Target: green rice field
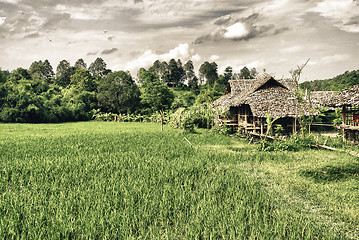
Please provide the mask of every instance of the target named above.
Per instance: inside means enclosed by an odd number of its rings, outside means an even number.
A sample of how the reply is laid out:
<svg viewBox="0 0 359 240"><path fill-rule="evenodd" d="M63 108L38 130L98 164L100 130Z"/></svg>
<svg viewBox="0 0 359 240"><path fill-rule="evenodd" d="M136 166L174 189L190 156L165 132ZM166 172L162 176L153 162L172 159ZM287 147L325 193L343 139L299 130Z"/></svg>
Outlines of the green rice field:
<svg viewBox="0 0 359 240"><path fill-rule="evenodd" d="M182 133L165 125L163 133L159 124L139 123L91 122L56 124L0 124L0 239L359 239L359 162L357 158L344 153L331 152L326 150L309 150L294 152L260 152L257 146L239 138L215 134L207 130L199 130L195 133Z"/></svg>

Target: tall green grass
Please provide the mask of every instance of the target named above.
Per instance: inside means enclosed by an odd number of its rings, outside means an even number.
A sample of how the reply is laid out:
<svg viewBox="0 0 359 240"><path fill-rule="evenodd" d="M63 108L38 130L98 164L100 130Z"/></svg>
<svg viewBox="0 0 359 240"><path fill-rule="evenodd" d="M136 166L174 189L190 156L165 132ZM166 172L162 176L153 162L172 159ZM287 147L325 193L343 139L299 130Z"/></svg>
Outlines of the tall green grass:
<svg viewBox="0 0 359 240"><path fill-rule="evenodd" d="M266 155L242 143L233 143L234 139L226 136L216 135L206 131L185 135L194 146L191 146L177 130L167 128L162 132L157 124L85 122L79 123L29 125L25 124L0 124L0 238L59 239L69 238L114 239L290 239L346 239L345 235L338 231L332 231L330 226L315 223L315 219L302 214L290 206L281 206L282 198L275 195L264 182L255 176L253 166L266 161ZM242 168L249 163L253 168ZM264 170L259 166L258 171Z"/></svg>

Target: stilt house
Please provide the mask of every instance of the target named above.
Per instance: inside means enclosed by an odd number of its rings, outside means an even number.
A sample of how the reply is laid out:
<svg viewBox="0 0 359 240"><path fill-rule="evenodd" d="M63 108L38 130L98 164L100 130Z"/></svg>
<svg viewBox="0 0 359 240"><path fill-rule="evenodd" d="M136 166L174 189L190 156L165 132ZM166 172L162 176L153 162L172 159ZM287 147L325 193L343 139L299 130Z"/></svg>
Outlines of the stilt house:
<svg viewBox="0 0 359 240"><path fill-rule="evenodd" d="M336 107L342 107L342 124L339 128L343 131L343 139L351 141L358 143L359 141L359 85L356 85L351 88L342 91L331 99L328 104L329 106Z"/></svg>
<svg viewBox="0 0 359 240"><path fill-rule="evenodd" d="M220 118L220 122L247 132L250 131L264 134L267 128L266 119L268 115L273 119L278 118L274 123L282 126L284 132L288 133L292 132L296 132L298 127L297 118L303 115L315 115L319 112L310 108L308 104L300 103L295 96L296 84L290 79L277 80L268 74L262 74L256 79L236 79L230 80L227 86L226 94L214 102L214 107L229 107L229 116Z"/></svg>

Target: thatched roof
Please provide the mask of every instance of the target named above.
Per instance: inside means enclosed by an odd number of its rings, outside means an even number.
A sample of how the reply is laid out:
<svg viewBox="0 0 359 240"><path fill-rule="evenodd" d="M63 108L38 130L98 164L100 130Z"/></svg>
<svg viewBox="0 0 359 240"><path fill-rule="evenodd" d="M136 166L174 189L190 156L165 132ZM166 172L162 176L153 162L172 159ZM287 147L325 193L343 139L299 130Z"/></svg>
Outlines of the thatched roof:
<svg viewBox="0 0 359 240"><path fill-rule="evenodd" d="M275 79L268 74L263 74L254 80L252 78L250 83L249 80L233 80L229 81L228 93L214 102L214 106L223 106L236 107L245 104L250 105L253 115L259 117L265 117L267 113L274 117L297 117L303 114L306 115L312 115L317 114L317 111L310 109L308 105L299 103L291 90L287 86L289 82L288 80L281 82Z"/></svg>
<svg viewBox="0 0 359 240"><path fill-rule="evenodd" d="M306 100L310 100L311 103L313 107L319 107L330 106L330 103L334 97L339 93L335 91L313 91L308 93L309 96L306 96Z"/></svg>
<svg viewBox="0 0 359 240"><path fill-rule="evenodd" d="M268 77L272 78L272 76L264 73L264 74L259 75L257 79L240 79L238 75L235 74L232 79L233 80L230 80L228 86L227 84L226 94L230 92L239 92L245 89L251 88L254 83L258 81L258 79L262 79ZM276 81L278 82L289 90L293 92L297 91L297 85L292 79L288 78L286 79L277 79Z"/></svg>
<svg viewBox="0 0 359 240"><path fill-rule="evenodd" d="M356 85L352 87L352 88L344 90L339 93L331 98L329 102L328 100L328 106L336 106L334 107L343 106L359 106L359 85Z"/></svg>

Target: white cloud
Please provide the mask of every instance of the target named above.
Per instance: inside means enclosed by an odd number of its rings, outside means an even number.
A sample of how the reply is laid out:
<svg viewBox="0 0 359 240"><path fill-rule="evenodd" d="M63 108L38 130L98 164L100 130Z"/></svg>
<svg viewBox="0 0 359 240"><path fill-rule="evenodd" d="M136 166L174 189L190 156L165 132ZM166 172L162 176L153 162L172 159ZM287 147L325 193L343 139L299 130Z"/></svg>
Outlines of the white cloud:
<svg viewBox="0 0 359 240"><path fill-rule="evenodd" d="M233 39L237 38L241 38L245 37L249 33L244 24L240 22L238 22L230 26L225 29L227 31L224 33L224 37L226 38Z"/></svg>
<svg viewBox="0 0 359 240"><path fill-rule="evenodd" d="M322 16L327 17L340 18L345 17L346 14L352 12L352 9L355 5L353 0L324 0L324 1L317 3L316 7L312 9L312 11L320 13Z"/></svg>
<svg viewBox="0 0 359 240"><path fill-rule="evenodd" d="M191 55L189 47L190 46L186 43L182 43L184 44L179 44L176 48L172 49L167 53L163 54L157 54L151 50L146 50L141 56L134 60L126 64L125 69L132 71L138 69L142 67L148 67L152 65L154 61L158 60L163 61L168 61L173 58L174 59L188 59ZM198 58L197 54L193 56L192 57ZM114 66L115 69L119 68L119 66Z"/></svg>
<svg viewBox="0 0 359 240"><path fill-rule="evenodd" d="M350 56L346 54L334 54L336 55L326 56L321 58L319 62L322 64L327 64L338 63L346 60L349 59Z"/></svg>
<svg viewBox="0 0 359 240"><path fill-rule="evenodd" d="M0 25L4 24L5 20L6 20L6 17L0 17Z"/></svg>
<svg viewBox="0 0 359 240"><path fill-rule="evenodd" d="M192 61L197 62L201 61L201 56L198 54L196 54L192 56L191 59Z"/></svg>
<svg viewBox="0 0 359 240"><path fill-rule="evenodd" d="M345 31L350 32L359 32L359 28L358 24L346 24L351 22L350 18L358 16L359 8L359 4L353 0L325 0L317 3L316 7L307 10L318 13L322 16L328 18L334 19L336 21L335 26Z"/></svg>
<svg viewBox="0 0 359 240"><path fill-rule="evenodd" d="M213 55L210 57L210 61L215 61L219 59L220 57L217 55Z"/></svg>
<svg viewBox="0 0 359 240"><path fill-rule="evenodd" d="M3 1L9 3L16 4L20 1L18 0L3 0Z"/></svg>
<svg viewBox="0 0 359 240"><path fill-rule="evenodd" d="M87 7L87 8L71 6L67 5L58 4L56 7L56 10L60 12L68 13L70 14L72 19L86 20L103 19L105 18L106 20L106 15L103 15L102 12L101 8L93 8Z"/></svg>
<svg viewBox="0 0 359 240"><path fill-rule="evenodd" d="M285 53L297 53L303 50L303 47L299 46L293 46L291 47L285 48L280 50L280 52Z"/></svg>

